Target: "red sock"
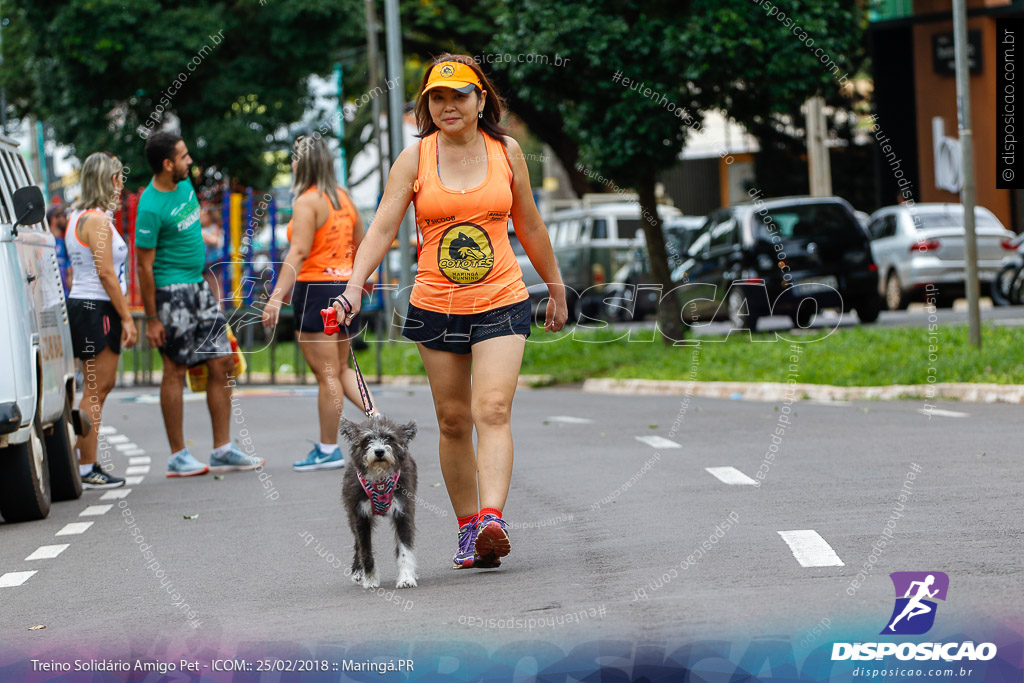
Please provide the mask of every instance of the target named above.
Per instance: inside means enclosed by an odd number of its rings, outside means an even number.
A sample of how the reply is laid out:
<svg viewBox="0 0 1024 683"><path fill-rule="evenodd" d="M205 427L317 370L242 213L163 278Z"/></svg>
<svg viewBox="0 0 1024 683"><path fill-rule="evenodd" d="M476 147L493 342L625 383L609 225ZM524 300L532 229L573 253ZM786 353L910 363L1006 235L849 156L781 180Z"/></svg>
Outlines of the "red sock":
<svg viewBox="0 0 1024 683"><path fill-rule="evenodd" d="M501 519L502 516L501 511L495 508L491 508L482 508L479 513L480 518L488 514L491 514Z"/></svg>
<svg viewBox="0 0 1024 683"><path fill-rule="evenodd" d="M477 513L472 515L463 517L457 517L458 524L460 529L467 524L471 522L478 517Z"/></svg>

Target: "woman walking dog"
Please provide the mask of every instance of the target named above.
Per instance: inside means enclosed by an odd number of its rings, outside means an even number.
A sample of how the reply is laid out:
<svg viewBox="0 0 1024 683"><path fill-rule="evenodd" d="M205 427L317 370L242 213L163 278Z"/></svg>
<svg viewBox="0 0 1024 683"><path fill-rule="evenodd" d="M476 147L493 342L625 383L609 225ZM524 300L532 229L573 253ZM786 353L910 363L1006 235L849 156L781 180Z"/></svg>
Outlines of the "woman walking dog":
<svg viewBox="0 0 1024 683"><path fill-rule="evenodd" d="M333 339L325 334L321 311L323 304L345 290L352 271L353 258L364 233L361 218L347 193L337 185L333 169L333 157L324 138L299 136L294 145L292 167L294 179L292 189L295 196L292 221L288 225L289 252L274 291L264 310L263 325L272 328L276 325L284 298L294 288L292 299L299 345L318 382L318 407L321 439L305 458L292 464L296 472L340 468L345 464L337 439L344 395L360 406L361 401L355 373L348 365L350 335ZM349 324L353 333L358 331L358 319Z"/></svg>
<svg viewBox="0 0 1024 683"><path fill-rule="evenodd" d="M379 211L356 257L344 296L352 307L348 320L358 312L363 283L386 255L410 201L414 203L417 226L424 240L403 335L417 343L428 378L440 432L440 462L448 493L459 523L458 546L452 568L495 567L511 551L506 522L502 517L511 479L513 450L510 415L532 314L521 271L506 234L509 217L533 265L548 284L549 295L544 329L553 333L563 328L568 315L565 292L546 230L534 202L526 163L519 144L500 127L504 103L472 58L444 53L425 72L415 110L421 140L402 151L391 170ZM340 302L334 302L340 320L346 314ZM479 439L476 453L473 444L474 425Z"/></svg>
<svg viewBox="0 0 1024 683"><path fill-rule="evenodd" d="M75 357L81 360L84 379L84 391L80 407L90 419L93 426L88 435L79 437L77 444L80 454L80 471L84 489L106 489L124 486L125 480L107 473L97 463L97 441L105 399L115 384L121 346L131 348L137 340L137 333L126 298L125 264L129 249L105 212L115 209L123 186L122 163L111 154L93 153L84 162L81 173L81 196L75 201L64 239L70 262L74 270L73 284L67 298L68 314Z"/></svg>

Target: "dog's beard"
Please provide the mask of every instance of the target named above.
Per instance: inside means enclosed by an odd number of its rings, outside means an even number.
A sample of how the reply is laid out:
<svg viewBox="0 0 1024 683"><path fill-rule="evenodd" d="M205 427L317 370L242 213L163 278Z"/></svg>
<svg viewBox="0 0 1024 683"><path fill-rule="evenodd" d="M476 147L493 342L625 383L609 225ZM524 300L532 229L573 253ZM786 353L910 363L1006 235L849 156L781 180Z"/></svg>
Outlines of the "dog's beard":
<svg viewBox="0 0 1024 683"><path fill-rule="evenodd" d="M388 478L394 475L397 468L396 462L391 458L383 460L378 460L375 455L371 454L371 456L365 460L365 479L372 481Z"/></svg>

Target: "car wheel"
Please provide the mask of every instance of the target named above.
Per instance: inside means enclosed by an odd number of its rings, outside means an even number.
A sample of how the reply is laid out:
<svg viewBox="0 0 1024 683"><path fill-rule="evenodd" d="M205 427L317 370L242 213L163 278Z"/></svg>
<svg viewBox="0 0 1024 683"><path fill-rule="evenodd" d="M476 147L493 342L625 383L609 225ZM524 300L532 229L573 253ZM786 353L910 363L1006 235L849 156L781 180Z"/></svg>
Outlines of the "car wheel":
<svg viewBox="0 0 1024 683"><path fill-rule="evenodd" d="M74 448L75 439L70 398L65 402L65 409L61 418L54 426L51 434L45 438L46 449L53 501L75 500L81 496L83 490L78 461Z"/></svg>
<svg viewBox="0 0 1024 683"><path fill-rule="evenodd" d="M794 327L801 329L806 329L810 327L814 313L812 310L810 305L806 305L802 301L793 313L789 314Z"/></svg>
<svg viewBox="0 0 1024 683"><path fill-rule="evenodd" d="M907 309L908 301L903 289L899 276L895 272L891 272L886 281L886 294L885 298L888 309L892 311L903 310Z"/></svg>
<svg viewBox="0 0 1024 683"><path fill-rule="evenodd" d="M875 297L871 297L855 302L853 307L856 312L861 323L872 323L876 322L879 316L881 308L881 301Z"/></svg>
<svg viewBox="0 0 1024 683"><path fill-rule="evenodd" d="M729 319L734 329L744 329L755 331L758 319L757 316L752 313L748 299L738 288L733 287L729 293L728 302L728 309Z"/></svg>
<svg viewBox="0 0 1024 683"><path fill-rule="evenodd" d="M46 447L38 408L29 439L25 443L9 446L0 453L0 461L4 462L6 470L0 480L0 514L10 523L42 519L49 514L51 503L51 494L49 470L46 461Z"/></svg>
<svg viewBox="0 0 1024 683"><path fill-rule="evenodd" d="M1013 303L1010 296L1012 286L1018 266L1015 264L1003 268L992 282L990 288L990 296L995 306L1007 306Z"/></svg>

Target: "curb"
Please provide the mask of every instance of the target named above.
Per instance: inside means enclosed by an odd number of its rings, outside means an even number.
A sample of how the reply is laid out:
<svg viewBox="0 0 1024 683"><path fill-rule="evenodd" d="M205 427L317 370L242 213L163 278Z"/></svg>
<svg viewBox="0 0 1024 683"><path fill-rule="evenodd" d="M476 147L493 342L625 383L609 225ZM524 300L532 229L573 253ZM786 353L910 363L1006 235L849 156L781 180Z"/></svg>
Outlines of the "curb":
<svg viewBox="0 0 1024 683"><path fill-rule="evenodd" d="M900 385L861 387L843 387L827 385L756 382L695 382L660 380L599 378L584 380L582 391L592 393L646 395L684 395L723 399L736 398L759 401L804 400L829 401L918 399L923 400L947 399L979 403L1024 403L1024 385L1009 385L962 383L941 383L917 385Z"/></svg>
<svg viewBox="0 0 1024 683"><path fill-rule="evenodd" d="M249 382L244 374L236 380L236 386L270 386L283 385L316 386L316 381L311 370L301 376L296 373L276 373L276 384L270 384L270 373L253 372ZM372 386L404 386L427 385L427 377L423 375L383 375L378 385L375 374L366 374L366 381ZM162 371L157 370L150 373L150 381L135 383L135 372L123 371L118 379L117 388L126 388L144 386L159 386L162 379ZM530 388L554 384L554 377L550 375L520 375L517 388Z"/></svg>

